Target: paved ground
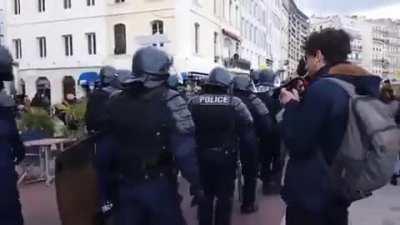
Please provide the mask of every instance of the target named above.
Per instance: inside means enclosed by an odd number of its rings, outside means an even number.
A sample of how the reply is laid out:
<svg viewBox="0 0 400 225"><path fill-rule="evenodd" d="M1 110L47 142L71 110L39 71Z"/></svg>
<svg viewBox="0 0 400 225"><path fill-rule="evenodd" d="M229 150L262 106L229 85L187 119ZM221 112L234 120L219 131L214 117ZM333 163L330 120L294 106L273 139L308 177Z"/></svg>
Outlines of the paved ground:
<svg viewBox="0 0 400 225"><path fill-rule="evenodd" d="M42 183L40 184L34 184L21 187L21 201L22 199L24 217L26 222L25 225L60 225L57 209L54 186L47 187ZM232 225L279 225L284 213L284 205L279 196L272 196L270 197L260 197L259 202L260 209L258 213L248 216L242 216L239 212L239 204L235 205ZM184 213L189 225L193 225L197 224L195 208L191 208L189 205L190 198L188 198L188 189L186 183L182 183L181 192L185 197L182 207L184 209Z"/></svg>
<svg viewBox="0 0 400 225"><path fill-rule="evenodd" d="M354 204L350 209L350 217L351 225L400 225L400 187L388 186L375 193L372 197ZM54 187L47 187L43 184L36 184L21 187L21 196L26 225L60 225L55 198L55 192ZM259 212L250 216L242 216L239 212L239 204L235 205L233 220L233 225L279 225L284 213L284 205L279 196L263 197L260 194L259 203L260 208ZM186 217L189 225L196 225L196 213L194 209L189 207L189 200L185 183L180 190L186 197L182 205Z"/></svg>
<svg viewBox="0 0 400 225"><path fill-rule="evenodd" d="M350 209L350 217L351 225L400 225L400 186L387 186L376 192L373 196L367 199L358 202L352 205Z"/></svg>

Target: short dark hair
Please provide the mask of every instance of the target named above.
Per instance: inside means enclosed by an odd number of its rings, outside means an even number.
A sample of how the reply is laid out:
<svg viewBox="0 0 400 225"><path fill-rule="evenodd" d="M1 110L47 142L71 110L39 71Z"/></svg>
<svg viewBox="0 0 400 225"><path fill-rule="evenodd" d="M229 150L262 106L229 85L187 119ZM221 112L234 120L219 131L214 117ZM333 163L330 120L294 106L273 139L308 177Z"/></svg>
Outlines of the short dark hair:
<svg viewBox="0 0 400 225"><path fill-rule="evenodd" d="M351 47L350 43L351 39L350 35L342 29L327 28L322 30L319 32L313 32L308 38L306 42L304 47L306 55L310 55L315 56L317 51L320 50L323 55L324 55L326 63L331 64L339 62L347 61L348 56L351 52Z"/></svg>

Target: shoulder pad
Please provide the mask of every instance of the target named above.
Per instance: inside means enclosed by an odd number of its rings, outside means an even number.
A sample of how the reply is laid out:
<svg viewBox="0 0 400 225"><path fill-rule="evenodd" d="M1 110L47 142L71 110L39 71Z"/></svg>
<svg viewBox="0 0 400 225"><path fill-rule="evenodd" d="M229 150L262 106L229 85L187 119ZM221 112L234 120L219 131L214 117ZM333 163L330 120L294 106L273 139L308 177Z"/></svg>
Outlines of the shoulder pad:
<svg viewBox="0 0 400 225"><path fill-rule="evenodd" d="M239 97L232 97L232 104L236 113L238 117L242 122L246 124L250 124L253 123L253 119L251 115L251 114L246 106Z"/></svg>
<svg viewBox="0 0 400 225"><path fill-rule="evenodd" d="M167 107L171 112L174 123L177 129L180 133L187 134L192 134L194 131L194 122L193 122L191 114L188 108L187 102L180 96L178 92L172 90L168 90L166 94Z"/></svg>
<svg viewBox="0 0 400 225"><path fill-rule="evenodd" d="M253 105L255 109L260 116L264 116L269 114L269 111L265 104L264 104L260 98L253 94L252 93L249 97L250 100L252 105Z"/></svg>

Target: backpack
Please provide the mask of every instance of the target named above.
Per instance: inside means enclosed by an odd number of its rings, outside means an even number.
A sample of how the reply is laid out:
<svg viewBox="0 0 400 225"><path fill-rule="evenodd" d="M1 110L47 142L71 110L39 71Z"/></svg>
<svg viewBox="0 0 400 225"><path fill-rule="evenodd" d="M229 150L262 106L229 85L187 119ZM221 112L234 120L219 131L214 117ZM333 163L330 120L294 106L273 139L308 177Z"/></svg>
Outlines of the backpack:
<svg viewBox="0 0 400 225"><path fill-rule="evenodd" d="M395 120L396 110L391 106L374 97L357 94L353 85L347 82L333 78L326 78L343 88L349 94L349 103L348 122L344 138L342 142L337 155L332 164L330 169L332 182L335 193L349 202L356 201L371 196L372 192L384 186L389 182L392 175L396 160L400 150L400 129Z"/></svg>

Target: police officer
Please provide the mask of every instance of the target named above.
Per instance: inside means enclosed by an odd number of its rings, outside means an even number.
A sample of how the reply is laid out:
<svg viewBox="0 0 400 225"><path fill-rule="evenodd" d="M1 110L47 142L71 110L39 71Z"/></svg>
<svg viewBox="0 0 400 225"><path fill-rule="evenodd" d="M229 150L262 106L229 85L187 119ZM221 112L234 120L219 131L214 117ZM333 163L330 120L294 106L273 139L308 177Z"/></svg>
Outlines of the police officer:
<svg viewBox="0 0 400 225"><path fill-rule="evenodd" d="M13 99L5 93L3 81L13 81L12 63L13 61L11 55L7 49L1 46L0 47L0 178L1 182L0 187L0 224L9 225L23 225L23 219L21 211L21 205L19 199L19 194L17 188L17 175L15 171L15 165L21 162L25 155L25 149L20 139L15 120L15 105Z"/></svg>
<svg viewBox="0 0 400 225"><path fill-rule="evenodd" d="M109 66L104 66L100 71L100 84L89 96L87 105L87 109L85 117L88 132L97 132L103 129L106 121L106 117L105 107L111 95L118 90L118 87L112 85L116 79L117 70L113 67Z"/></svg>
<svg viewBox="0 0 400 225"><path fill-rule="evenodd" d="M236 144L238 139L240 139L240 146L248 146L242 149L247 157L241 162L250 170L255 170L256 164L255 158L257 149L252 116L243 102L238 98L227 93L232 83L232 77L230 73L222 68L216 68L211 71L209 78L204 87L204 92L190 101L190 107L196 127L196 135L202 180L206 197L199 206L198 217L200 225L227 225L231 224L231 219L236 172L237 154ZM213 204L216 198L216 205Z"/></svg>
<svg viewBox="0 0 400 225"><path fill-rule="evenodd" d="M181 173L191 184L191 192L195 197L195 203L202 200L203 193L200 183L197 159L195 151L194 125L186 103L176 92L167 87L167 81L172 61L165 52L153 47L147 47L138 50L133 57L132 67L135 78L131 79L131 86L111 99L108 108L109 124L108 122L109 132L118 145L117 152L112 172L116 175L118 185L117 198L115 202L115 209L116 225L184 225L185 223L180 207L176 181L177 169L180 169Z"/></svg>
<svg viewBox="0 0 400 225"><path fill-rule="evenodd" d="M279 101L277 89L280 85L281 81L278 75L271 70L267 69L266 70L256 71L251 74L251 76L257 88L257 95L264 103L268 109L273 120L273 129L267 139L262 142L262 147L263 151L260 152L261 168L261 178L263 182L263 194L267 195L280 193L283 160L281 154L281 140L276 119L276 116L280 110L281 106Z"/></svg>
<svg viewBox="0 0 400 225"><path fill-rule="evenodd" d="M233 81L234 85L234 93L236 97L240 98L249 110L254 120L254 124L256 131L257 136L260 155L263 155L267 153L261 151L269 151L268 146L266 146L266 142L268 139L273 128L273 120L267 108L258 96L253 93L254 89L254 85L252 81L249 76L236 76ZM251 213L256 212L258 208L255 204L256 189L257 181L257 170L251 170L245 166L243 169L244 180L243 195L243 202L241 208L242 213L247 214ZM245 153L247 152L241 149L241 153ZM247 146L244 146L245 149Z"/></svg>

